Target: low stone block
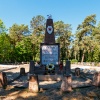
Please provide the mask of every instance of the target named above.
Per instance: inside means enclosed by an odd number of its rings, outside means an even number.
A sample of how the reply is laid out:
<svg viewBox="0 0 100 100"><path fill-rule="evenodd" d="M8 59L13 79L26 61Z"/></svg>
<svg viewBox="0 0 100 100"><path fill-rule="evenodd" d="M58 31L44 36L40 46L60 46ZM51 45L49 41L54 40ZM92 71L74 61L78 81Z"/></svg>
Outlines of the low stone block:
<svg viewBox="0 0 100 100"><path fill-rule="evenodd" d="M20 68L20 74L21 76L27 74L25 72L25 68Z"/></svg>
<svg viewBox="0 0 100 100"><path fill-rule="evenodd" d="M29 91L32 92L39 92L39 87L38 76L36 75L31 75L29 79Z"/></svg>
<svg viewBox="0 0 100 100"><path fill-rule="evenodd" d="M5 88L7 87L7 77L5 72L0 72L0 87Z"/></svg>
<svg viewBox="0 0 100 100"><path fill-rule="evenodd" d="M61 89L62 92L67 92L65 91L70 92L72 91L72 79L71 75L66 75L68 76L64 76L62 80Z"/></svg>
<svg viewBox="0 0 100 100"><path fill-rule="evenodd" d="M80 76L80 68L75 68L75 74L76 76Z"/></svg>
<svg viewBox="0 0 100 100"><path fill-rule="evenodd" d="M96 72L93 77L93 85L98 86L100 86L100 72Z"/></svg>

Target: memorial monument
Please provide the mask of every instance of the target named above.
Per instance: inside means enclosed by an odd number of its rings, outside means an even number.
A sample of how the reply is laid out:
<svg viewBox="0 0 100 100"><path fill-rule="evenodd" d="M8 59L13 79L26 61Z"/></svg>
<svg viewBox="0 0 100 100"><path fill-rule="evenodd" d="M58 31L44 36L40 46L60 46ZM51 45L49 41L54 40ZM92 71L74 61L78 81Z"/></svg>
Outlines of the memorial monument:
<svg viewBox="0 0 100 100"><path fill-rule="evenodd" d="M66 61L66 64L64 68L63 63L61 65L60 58L60 44L55 42L55 38L54 29L53 20L51 15L48 15L48 17L46 21L46 26L45 33L44 42L42 43L40 43L40 65L41 63L40 68L36 67L35 66L33 61L30 62L30 74L34 73L35 74L39 74L44 75L49 73L50 74L54 74L52 75L56 74L60 74L69 75L71 73L70 66L70 61Z"/></svg>
<svg viewBox="0 0 100 100"><path fill-rule="evenodd" d="M46 25L45 36L44 43L41 43L41 44L40 48L41 46L40 50L40 61L42 65L53 64L54 65L58 65L60 53L60 50L59 43L55 43L55 38L54 31L53 20L51 15L48 15L48 20L47 18Z"/></svg>

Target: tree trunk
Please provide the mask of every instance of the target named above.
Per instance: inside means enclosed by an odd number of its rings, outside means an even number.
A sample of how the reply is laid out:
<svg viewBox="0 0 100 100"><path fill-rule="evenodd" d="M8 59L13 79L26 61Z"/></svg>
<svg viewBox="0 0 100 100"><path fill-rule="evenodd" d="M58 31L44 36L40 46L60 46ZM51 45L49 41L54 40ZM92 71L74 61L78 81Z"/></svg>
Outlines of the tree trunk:
<svg viewBox="0 0 100 100"><path fill-rule="evenodd" d="M82 60L82 50L79 50L79 62L83 61Z"/></svg>
<svg viewBox="0 0 100 100"><path fill-rule="evenodd" d="M75 60L76 58L76 51L75 53Z"/></svg>
<svg viewBox="0 0 100 100"><path fill-rule="evenodd" d="M84 57L84 52L82 56L81 62L83 65Z"/></svg>

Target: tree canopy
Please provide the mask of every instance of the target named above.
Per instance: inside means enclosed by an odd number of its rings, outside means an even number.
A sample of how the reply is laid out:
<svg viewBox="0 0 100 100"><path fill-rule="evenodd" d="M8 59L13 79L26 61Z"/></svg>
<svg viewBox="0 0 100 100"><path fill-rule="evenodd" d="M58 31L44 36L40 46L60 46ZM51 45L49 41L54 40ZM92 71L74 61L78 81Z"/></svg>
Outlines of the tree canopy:
<svg viewBox="0 0 100 100"><path fill-rule="evenodd" d="M0 20L0 63L19 62L26 61L24 62L29 62L30 60L39 61L40 59L40 43L43 43L44 41L44 36L46 24L46 20L44 16L40 15L36 15L38 16L34 16L30 21L30 28L29 30L29 26L24 24L19 25L15 23L10 27L9 26L8 32L2 20ZM60 43L60 60L65 60L67 59L72 60L74 59L80 62L100 62L100 21L98 22L97 22L95 13L92 15L86 16L86 17L80 25L77 26L77 29L75 34L72 33L72 25L68 23L64 23L63 21L58 21L54 22L54 31L56 38L56 43Z"/></svg>

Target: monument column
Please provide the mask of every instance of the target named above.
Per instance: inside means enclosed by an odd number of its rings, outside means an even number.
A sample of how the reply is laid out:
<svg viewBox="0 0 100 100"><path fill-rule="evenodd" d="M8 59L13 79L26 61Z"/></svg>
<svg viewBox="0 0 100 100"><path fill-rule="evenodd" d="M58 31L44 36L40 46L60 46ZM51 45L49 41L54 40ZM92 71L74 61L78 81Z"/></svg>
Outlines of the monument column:
<svg viewBox="0 0 100 100"><path fill-rule="evenodd" d="M60 50L59 43L55 43L55 38L54 31L53 20L51 16L52 15L49 15L47 20L46 23L46 27L45 34L44 43L39 44L41 45L40 48L40 61L42 65L52 64L57 65L58 65L60 52L58 51Z"/></svg>
<svg viewBox="0 0 100 100"><path fill-rule="evenodd" d="M53 20L51 16L52 15L50 15L47 20L46 22L46 26L45 37L44 43L49 44L54 44L55 42L54 28L53 24Z"/></svg>

